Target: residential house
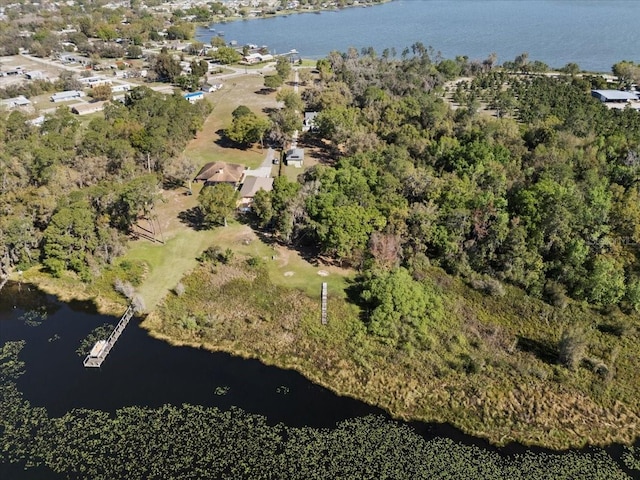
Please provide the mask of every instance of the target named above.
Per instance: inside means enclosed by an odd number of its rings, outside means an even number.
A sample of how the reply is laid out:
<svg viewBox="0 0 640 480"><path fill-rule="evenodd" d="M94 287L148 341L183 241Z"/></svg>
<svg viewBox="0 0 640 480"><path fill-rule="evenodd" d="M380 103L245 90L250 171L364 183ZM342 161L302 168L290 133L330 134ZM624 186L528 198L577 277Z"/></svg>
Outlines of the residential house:
<svg viewBox="0 0 640 480"><path fill-rule="evenodd" d="M270 177L262 177L246 176L240 190L240 210L244 211L248 211L252 205L255 194L260 190L269 191L273 190L273 185L274 179Z"/></svg>
<svg viewBox="0 0 640 480"><path fill-rule="evenodd" d="M31 106L31 101L22 95L12 98L0 100L0 106L5 108L9 110L17 108L23 108Z"/></svg>
<svg viewBox="0 0 640 480"><path fill-rule="evenodd" d="M222 88L223 84L222 83L219 83L215 84L204 84L201 88L202 91L207 93L211 93L216 91Z"/></svg>
<svg viewBox="0 0 640 480"><path fill-rule="evenodd" d="M107 101L99 101L101 102L96 102L74 105L71 109L72 113L79 115L85 115L103 110Z"/></svg>
<svg viewBox="0 0 640 480"><path fill-rule="evenodd" d="M185 94L184 97L186 100L193 104L194 103L204 98L204 93L201 91L197 92L194 92Z"/></svg>
<svg viewBox="0 0 640 480"><path fill-rule="evenodd" d="M92 88L103 85L111 85L111 80L106 77L102 76L91 76L93 77L80 78L78 81L85 86Z"/></svg>
<svg viewBox="0 0 640 480"><path fill-rule="evenodd" d="M592 96L596 98L602 102L625 102L634 101L639 99L637 93L633 92L617 90L592 90L591 92Z"/></svg>
<svg viewBox="0 0 640 480"><path fill-rule="evenodd" d="M202 168L194 179L196 181L202 181L206 185L214 185L218 183L228 183L236 187L242 180L244 175L245 167L239 164L233 164L222 162L210 162L205 165Z"/></svg>
<svg viewBox="0 0 640 480"><path fill-rule="evenodd" d="M50 98L51 101L55 103L64 101L68 101L81 98L84 94L84 92L77 90L69 90L71 91L66 91L54 93Z"/></svg>
<svg viewBox="0 0 640 480"><path fill-rule="evenodd" d="M302 168L304 161L304 149L300 148L293 148L288 150L285 157L285 164L289 166L293 166L297 168Z"/></svg>
<svg viewBox="0 0 640 480"><path fill-rule="evenodd" d="M313 130L317 129L316 121L315 120L318 114L318 112L314 111L307 111L309 112L305 112L304 117L303 124L303 128L302 130L306 132L306 131Z"/></svg>

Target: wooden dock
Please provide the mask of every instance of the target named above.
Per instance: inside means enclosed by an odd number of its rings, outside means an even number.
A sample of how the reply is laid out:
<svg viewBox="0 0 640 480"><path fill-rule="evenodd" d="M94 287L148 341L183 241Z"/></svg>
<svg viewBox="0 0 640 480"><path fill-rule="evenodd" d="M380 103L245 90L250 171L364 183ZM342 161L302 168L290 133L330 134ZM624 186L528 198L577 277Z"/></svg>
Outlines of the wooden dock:
<svg viewBox="0 0 640 480"><path fill-rule="evenodd" d="M84 367L91 368L99 368L102 364L131 319L135 313L132 305L130 305L123 315L113 331L106 340L100 340L96 342L91 351L84 360L83 363Z"/></svg>
<svg viewBox="0 0 640 480"><path fill-rule="evenodd" d="M327 283L323 281L322 285L321 298L321 321L323 325L327 325Z"/></svg>

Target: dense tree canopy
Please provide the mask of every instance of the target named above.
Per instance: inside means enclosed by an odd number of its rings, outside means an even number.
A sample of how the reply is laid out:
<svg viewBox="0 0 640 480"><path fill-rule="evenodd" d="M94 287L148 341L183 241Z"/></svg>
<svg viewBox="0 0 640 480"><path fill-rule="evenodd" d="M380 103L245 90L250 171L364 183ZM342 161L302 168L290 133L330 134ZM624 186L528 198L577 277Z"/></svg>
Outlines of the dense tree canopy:
<svg viewBox="0 0 640 480"><path fill-rule="evenodd" d="M332 167L315 167L303 175L301 188L280 207L273 204L278 191L260 197L260 223L274 226L288 242L313 242L322 253L362 266L373 253L371 238L398 238L401 264L417 276L425 260L471 280L479 276L512 283L537 296L556 288L599 307L616 305L637 310L640 255L639 245L640 115L632 109L608 109L589 95L593 79L577 76L574 68L564 77L516 74L490 69L489 63L477 70L472 82L461 82L453 96L463 107L454 113L444 102L440 87L447 78L476 68L463 59L435 62L432 50L416 43L400 61L368 51L335 53L318 63L319 81L303 92L307 108L318 109L318 133L337 160ZM540 68L524 54L515 59L517 72ZM476 113L481 104L494 110L494 118ZM275 223L278 213L287 220Z"/></svg>
<svg viewBox="0 0 640 480"><path fill-rule="evenodd" d="M158 183L166 172L175 177L174 163L180 163L179 156L187 140L195 134L209 110L205 101L193 106L179 95L166 97L147 88L131 90L126 99L126 105L107 104L103 118L94 118L84 128L65 106L46 116L42 127L31 127L22 113L15 111L0 119L0 271L4 273L16 268L25 268L41 260L51 272L59 275L66 270L73 270L85 278L99 270L101 264L110 262L122 252L122 236L130 231L141 217L149 216L155 202Z"/></svg>

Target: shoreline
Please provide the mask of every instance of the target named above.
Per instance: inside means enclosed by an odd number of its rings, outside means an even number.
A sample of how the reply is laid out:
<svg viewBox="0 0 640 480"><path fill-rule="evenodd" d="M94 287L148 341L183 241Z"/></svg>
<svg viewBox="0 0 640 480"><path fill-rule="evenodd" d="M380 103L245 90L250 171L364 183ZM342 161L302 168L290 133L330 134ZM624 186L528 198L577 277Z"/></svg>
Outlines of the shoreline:
<svg viewBox="0 0 640 480"><path fill-rule="evenodd" d="M640 434L631 439L595 442L584 439L579 442L559 445L557 444L522 440L511 437L492 435L490 431L479 431L467 428L453 420L439 416L431 416L410 415L383 403L375 401L373 397L348 388L341 388L340 382L330 382L308 365L300 357L298 362L284 351L281 356L261 354L237 344L227 345L216 343L192 341L175 338L159 331L159 323L163 321L157 308L139 317L139 326L151 337L175 347L187 347L214 352L226 353L239 358L257 360L266 365L286 370L292 370L302 375L310 381L331 391L337 395L352 398L385 411L390 418L408 423L416 422L428 426L432 425L448 427L464 435L486 443L504 455L510 455L535 450L559 454L591 448L616 449L632 446L640 447ZM77 290L72 291L52 282L43 282L44 278L36 277L20 282L12 279L8 280L31 285L47 294L52 295L63 302L82 301L91 302L98 313L118 317L124 307L99 295L79 295Z"/></svg>

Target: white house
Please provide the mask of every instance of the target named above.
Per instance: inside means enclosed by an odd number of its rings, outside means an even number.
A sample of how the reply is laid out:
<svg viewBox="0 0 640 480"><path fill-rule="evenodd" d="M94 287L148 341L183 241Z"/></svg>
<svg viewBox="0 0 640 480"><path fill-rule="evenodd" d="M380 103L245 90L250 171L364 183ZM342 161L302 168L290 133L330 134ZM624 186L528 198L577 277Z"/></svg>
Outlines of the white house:
<svg viewBox="0 0 640 480"><path fill-rule="evenodd" d="M92 88L102 85L111 85L111 80L106 77L102 76L93 76L91 77L81 78L77 80L85 86Z"/></svg>
<svg viewBox="0 0 640 480"><path fill-rule="evenodd" d="M22 95L12 98L0 100L0 106L4 107L9 110L17 108L27 107L31 105L31 101Z"/></svg>
<svg viewBox="0 0 640 480"><path fill-rule="evenodd" d="M132 87L131 84L126 83L124 84L118 84L114 85L111 87L112 93L118 93L125 92L129 91Z"/></svg>
<svg viewBox="0 0 640 480"><path fill-rule="evenodd" d="M68 101L81 98L85 94L81 91L77 90L69 90L71 91L66 91L54 93L50 98L52 102L56 103L59 102Z"/></svg>
<svg viewBox="0 0 640 480"><path fill-rule="evenodd" d="M211 93L216 91L222 88L223 84L222 83L219 83L215 84L204 84L201 88L202 91L206 93Z"/></svg>
<svg viewBox="0 0 640 480"><path fill-rule="evenodd" d="M194 92L185 94L184 97L186 100L193 104L194 103L204 98L204 93L201 91L197 92Z"/></svg>

